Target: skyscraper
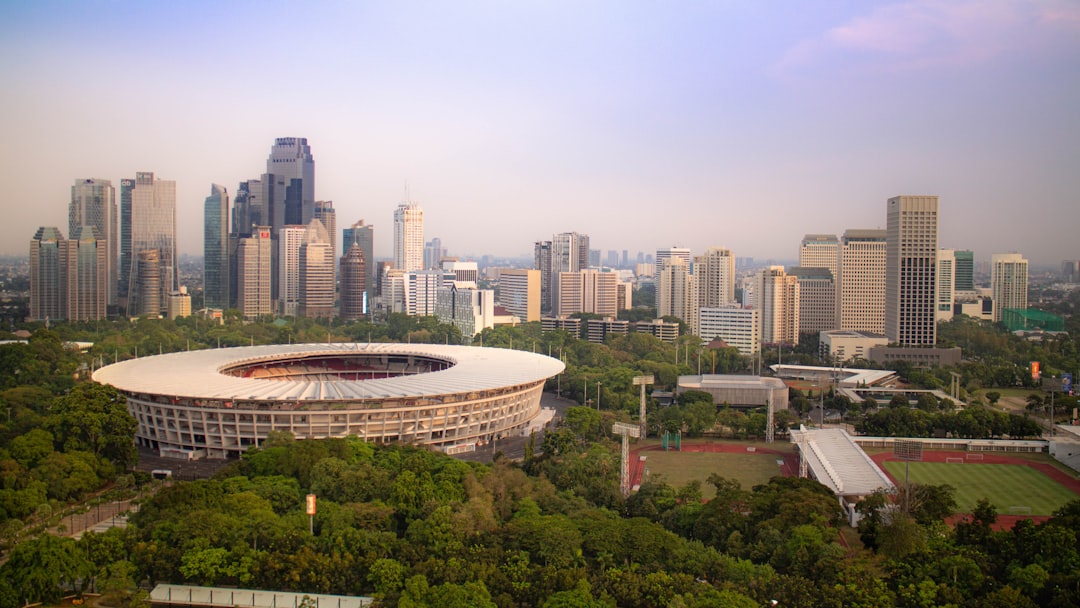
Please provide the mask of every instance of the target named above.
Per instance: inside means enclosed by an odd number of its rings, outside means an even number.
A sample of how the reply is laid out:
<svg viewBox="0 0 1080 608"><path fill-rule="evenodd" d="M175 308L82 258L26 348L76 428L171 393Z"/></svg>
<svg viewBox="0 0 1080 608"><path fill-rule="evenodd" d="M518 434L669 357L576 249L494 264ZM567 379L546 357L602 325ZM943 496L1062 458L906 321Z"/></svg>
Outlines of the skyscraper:
<svg viewBox="0 0 1080 608"><path fill-rule="evenodd" d="M56 227L40 227L31 240L29 250L30 274L30 318L37 320L55 320L65 318L66 267L63 261L64 238Z"/></svg>
<svg viewBox="0 0 1080 608"><path fill-rule="evenodd" d="M552 245L551 241L537 241L534 245L534 269L540 271L541 314L550 314L552 305Z"/></svg>
<svg viewBox="0 0 1080 608"><path fill-rule="evenodd" d="M204 208L204 308L225 309L229 303L229 242L228 237L229 197L224 187L212 183L211 194L205 199Z"/></svg>
<svg viewBox="0 0 1080 608"><path fill-rule="evenodd" d="M763 343L788 344L798 344L800 321L799 298L800 294L798 277L787 274L782 266L771 266L760 271L756 278L754 293L754 307L760 310L761 339Z"/></svg>
<svg viewBox="0 0 1080 608"><path fill-rule="evenodd" d="M77 230L84 225L93 226L98 240L102 241L105 248L106 290L107 305L117 304L118 258L119 243L118 224L118 213L114 188L109 180L95 179L76 179L71 190L71 201L69 207L69 220L68 233L73 239Z"/></svg>
<svg viewBox="0 0 1080 608"><path fill-rule="evenodd" d="M842 239L837 291L839 300L839 328L883 334L885 315L885 274L887 251L886 230L851 229L845 232Z"/></svg>
<svg viewBox="0 0 1080 608"><path fill-rule="evenodd" d="M335 258L337 258L336 235L337 234L336 213L333 207L333 201L315 201L314 212L313 219L319 219L326 231L331 243L331 248ZM346 250L342 249L343 253Z"/></svg>
<svg viewBox="0 0 1080 608"><path fill-rule="evenodd" d="M394 255L393 262L394 268L407 272L424 269L424 259L423 210L416 202L401 202L394 212Z"/></svg>
<svg viewBox="0 0 1080 608"><path fill-rule="evenodd" d="M973 251L967 250L955 250L954 254L956 261L955 276L955 290L969 292L974 291L974 258Z"/></svg>
<svg viewBox="0 0 1080 608"><path fill-rule="evenodd" d="M934 346L936 339L935 305L936 281L935 269L938 246L938 196L906 196L891 197L887 203L887 231L885 334L890 340L904 346Z"/></svg>
<svg viewBox="0 0 1080 608"><path fill-rule="evenodd" d="M594 269L586 269L576 272L561 272L556 275L556 306L553 312L557 317L566 317L576 313L593 313L605 318L617 316L617 291L618 275L613 272L604 272Z"/></svg>
<svg viewBox="0 0 1080 608"><path fill-rule="evenodd" d="M681 256L675 256L664 259L660 265L659 278L656 284L656 294L657 316L661 317L674 316L684 321L692 328L696 329L697 305L693 283L694 278L690 272L688 260Z"/></svg>
<svg viewBox="0 0 1080 608"><path fill-rule="evenodd" d="M297 226L289 225L278 231L276 244L278 265L278 278L277 282L279 299L278 309L283 316L298 316L301 294L300 279L300 252L307 229L305 226Z"/></svg>
<svg viewBox="0 0 1080 608"><path fill-rule="evenodd" d="M366 312L366 278L367 274L364 254L359 244L353 240L346 250L340 261L340 316L347 321L362 319Z"/></svg>
<svg viewBox="0 0 1080 608"><path fill-rule="evenodd" d="M363 312L368 313L376 295L376 273L377 265L375 261L373 252L374 246L374 226L366 224L363 218L343 231L343 244L342 251L347 251L353 243L359 244L365 263L365 289L367 296L366 301L368 308Z"/></svg>
<svg viewBox="0 0 1080 608"><path fill-rule="evenodd" d="M434 237L424 245L424 269L439 268L442 260L446 252L442 245L441 238Z"/></svg>
<svg viewBox="0 0 1080 608"><path fill-rule="evenodd" d="M265 225L267 215L264 202L262 198L264 194L262 180L247 180L239 183L234 201L231 234L238 235L248 235L252 234L253 227Z"/></svg>
<svg viewBox="0 0 1080 608"><path fill-rule="evenodd" d="M704 254L694 258L693 272L694 276L694 285L698 295L697 300L697 308L724 306L735 302L735 257L729 249L718 247L709 247Z"/></svg>
<svg viewBox="0 0 1080 608"><path fill-rule="evenodd" d="M64 302L66 307L65 318L78 321L85 321L105 318L107 314L108 280L108 261L109 249L107 240L98 237L94 226L84 225L76 228L71 237L61 249L62 261L66 266L66 282L62 286L66 291Z"/></svg>
<svg viewBox="0 0 1080 608"><path fill-rule="evenodd" d="M936 268L935 321L939 323L953 318L953 309L956 287L956 251L951 249L940 249L937 253Z"/></svg>
<svg viewBox="0 0 1080 608"><path fill-rule="evenodd" d="M129 282L128 305L129 314L160 314L166 310L169 293L177 290L176 225L176 181L156 179L152 172L137 172L131 192L130 217L131 256L132 264ZM156 259L161 267L151 272L145 264L149 257L139 258L141 251L157 250ZM147 287L143 277L157 284L158 290L156 297Z"/></svg>
<svg viewBox="0 0 1080 608"><path fill-rule="evenodd" d="M993 302L993 321L998 322L1002 321L1004 310L1009 309L1026 309L1028 304L1027 292L1028 288L1028 262L1020 253L1004 253L991 255L991 290Z"/></svg>
<svg viewBox="0 0 1080 608"><path fill-rule="evenodd" d="M798 333L803 334L817 334L822 331L837 330L836 301L837 303L835 283L832 273L825 267L789 267L786 273L797 278L799 286L799 324Z"/></svg>
<svg viewBox="0 0 1080 608"><path fill-rule="evenodd" d="M286 225L306 225L314 216L314 160L306 138L284 137L276 139L267 162L267 169L261 180L264 195L260 198L269 210L269 222L275 234Z"/></svg>
<svg viewBox="0 0 1080 608"><path fill-rule="evenodd" d="M523 323L540 320L540 293L541 271L534 269L502 269L499 274L499 282L498 297L499 303L513 314Z"/></svg>
<svg viewBox="0 0 1080 608"><path fill-rule="evenodd" d="M689 248L677 247L667 247L669 248L657 249L655 257L655 271L654 282L659 285L659 276L665 262L672 258L678 258L684 261L689 270L691 266L691 251Z"/></svg>
<svg viewBox="0 0 1080 608"><path fill-rule="evenodd" d="M255 226L249 237L240 237L237 244L237 292L237 306L246 320L273 313L271 289L272 277L272 245L271 230L270 226Z"/></svg>
<svg viewBox="0 0 1080 608"><path fill-rule="evenodd" d="M132 179L121 179L120 203L119 242L119 257L117 283L117 294L118 304L128 298L129 283L132 263L131 216L132 196L136 181Z"/></svg>
<svg viewBox="0 0 1080 608"><path fill-rule="evenodd" d="M312 219L305 229L299 253L299 315L306 317L330 317L334 315L335 277L335 259L333 255L333 243L322 223L317 219Z"/></svg>
<svg viewBox="0 0 1080 608"><path fill-rule="evenodd" d="M799 254L799 266L805 268L825 268L829 269L835 281L839 273L840 243L835 235L827 234L806 234L801 242Z"/></svg>

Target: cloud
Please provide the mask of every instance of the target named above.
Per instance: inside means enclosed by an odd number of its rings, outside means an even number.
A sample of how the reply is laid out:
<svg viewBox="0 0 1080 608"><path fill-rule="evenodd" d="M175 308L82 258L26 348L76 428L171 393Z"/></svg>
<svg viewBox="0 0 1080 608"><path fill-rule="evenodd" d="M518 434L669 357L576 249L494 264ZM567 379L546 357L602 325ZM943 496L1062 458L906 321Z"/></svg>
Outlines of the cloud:
<svg viewBox="0 0 1080 608"><path fill-rule="evenodd" d="M907 69L946 66L966 66L984 62L1007 53L1051 50L1064 43L1075 52L1080 41L1080 4L1066 0L1039 1L1033 0L912 0L878 7L868 14L857 16L795 46L776 64L775 71L780 74L810 70L825 64L870 64L876 69Z"/></svg>

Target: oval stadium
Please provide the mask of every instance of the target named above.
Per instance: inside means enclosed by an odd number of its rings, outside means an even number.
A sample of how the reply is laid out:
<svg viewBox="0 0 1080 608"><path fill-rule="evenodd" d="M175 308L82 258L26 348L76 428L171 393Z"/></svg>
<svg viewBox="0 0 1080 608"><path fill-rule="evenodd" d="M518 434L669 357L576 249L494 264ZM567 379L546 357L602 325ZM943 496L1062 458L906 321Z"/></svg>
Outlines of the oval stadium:
<svg viewBox="0 0 1080 608"><path fill-rule="evenodd" d="M129 360L101 368L92 375L95 381L113 386L126 396L129 411L137 420L136 443L170 457L193 458L232 458L266 438L271 431L288 431L298 438L359 437L369 441L421 443L447 448L472 444L521 431L540 411L540 398L546 380L564 371L564 363L544 355L507 349L419 344L331 343L258 346L181 352Z"/></svg>

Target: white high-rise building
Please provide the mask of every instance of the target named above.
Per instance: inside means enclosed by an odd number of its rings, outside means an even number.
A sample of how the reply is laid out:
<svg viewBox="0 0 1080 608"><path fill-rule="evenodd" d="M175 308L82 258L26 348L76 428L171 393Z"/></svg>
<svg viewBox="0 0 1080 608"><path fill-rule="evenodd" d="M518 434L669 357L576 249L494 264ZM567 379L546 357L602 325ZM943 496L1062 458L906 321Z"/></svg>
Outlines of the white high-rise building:
<svg viewBox="0 0 1080 608"><path fill-rule="evenodd" d="M77 179L71 189L71 201L69 207L69 221L68 234L73 238L78 229L85 225L94 226L97 239L103 241L106 252L105 266L107 270L106 285L108 307L117 304L118 260L119 237L118 230L118 215L115 190L110 180L96 179Z"/></svg>
<svg viewBox="0 0 1080 608"><path fill-rule="evenodd" d="M800 320L799 303L799 281L797 276L787 275L782 266L771 266L757 273L754 299L755 307L761 311L761 339L763 343L776 344L798 344Z"/></svg>
<svg viewBox="0 0 1080 608"><path fill-rule="evenodd" d="M950 321L953 317L953 309L956 286L956 252L952 249L939 249L937 255L935 309L935 322Z"/></svg>
<svg viewBox="0 0 1080 608"><path fill-rule="evenodd" d="M691 249L674 246L673 247L663 248L656 251L654 262L655 266L654 282L659 285L659 276L665 262L673 258L677 258L683 261L689 272L692 266Z"/></svg>
<svg viewBox="0 0 1080 608"><path fill-rule="evenodd" d="M885 334L891 341L903 346L934 346L936 339L936 275L935 271L938 247L938 196L910 196L906 195L890 198L887 203L887 231Z"/></svg>
<svg viewBox="0 0 1080 608"><path fill-rule="evenodd" d="M588 269L577 272L562 272L557 275L556 284L556 304L553 314L558 317L566 317L576 313L593 313L605 317L616 317L618 312L617 302L618 298L617 293L618 275L613 272L604 272L594 269Z"/></svg>
<svg viewBox="0 0 1080 608"><path fill-rule="evenodd" d="M423 210L416 202L402 202L396 209L394 215L394 253L393 262L394 268L407 272L424 270L424 257Z"/></svg>
<svg viewBox="0 0 1080 608"><path fill-rule="evenodd" d="M747 308L735 305L702 308L699 312L699 335L705 343L715 339L723 340L728 346L737 348L742 355L747 356L757 354L760 350L760 340L761 332L760 321L761 317L759 309Z"/></svg>
<svg viewBox="0 0 1080 608"><path fill-rule="evenodd" d="M696 327L695 323L697 307L696 295L693 286L693 277L690 272L688 260L679 256L666 258L659 267L656 291L657 317L674 316L684 321L692 328Z"/></svg>
<svg viewBox="0 0 1080 608"><path fill-rule="evenodd" d="M251 237L240 237L237 247L237 306L246 320L273 313L272 302L272 245L271 230L270 226L257 226L252 228Z"/></svg>
<svg viewBox="0 0 1080 608"><path fill-rule="evenodd" d="M140 252L156 250L159 268L153 270L132 262L130 270L128 311L140 314L161 314L166 312L169 294L178 290L178 279L176 249L176 181L155 179L153 172L137 172L131 195L130 218L131 260L137 260ZM144 277L153 280L158 286L156 296L140 281Z"/></svg>
<svg viewBox="0 0 1080 608"><path fill-rule="evenodd" d="M335 278L335 262L333 242L320 220L314 218L305 229L299 252L299 301L298 314L309 318L334 316Z"/></svg>
<svg viewBox="0 0 1080 608"><path fill-rule="evenodd" d="M694 285L697 292L697 308L726 306L735 302L735 256L729 249L718 247L711 247L706 250L704 254L694 258L693 272L694 278Z"/></svg>
<svg viewBox="0 0 1080 608"><path fill-rule="evenodd" d="M799 254L799 267L806 268L825 268L829 269L835 281L839 273L840 242L835 235L819 234L806 234L801 242Z"/></svg>
<svg viewBox="0 0 1080 608"><path fill-rule="evenodd" d="M1028 260L1024 259L1020 253L991 254L991 291L993 303L993 321L1000 322L1003 318L1003 314L1006 309L1026 309L1028 305L1027 293L1028 289Z"/></svg>
<svg viewBox="0 0 1080 608"><path fill-rule="evenodd" d="M845 232L842 241L837 289L839 302L839 329L852 330L883 334L885 314L885 274L887 245L886 230L853 229Z"/></svg>
<svg viewBox="0 0 1080 608"><path fill-rule="evenodd" d="M307 228L303 226L284 226L279 230L277 239L278 255L278 280L279 310L283 316L298 316L301 294L300 251Z"/></svg>

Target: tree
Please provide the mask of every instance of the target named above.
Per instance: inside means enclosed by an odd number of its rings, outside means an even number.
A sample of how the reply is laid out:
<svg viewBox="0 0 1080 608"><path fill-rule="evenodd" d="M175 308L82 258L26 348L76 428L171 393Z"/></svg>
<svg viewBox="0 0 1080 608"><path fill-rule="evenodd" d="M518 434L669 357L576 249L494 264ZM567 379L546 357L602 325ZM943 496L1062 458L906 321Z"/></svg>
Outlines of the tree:
<svg viewBox="0 0 1080 608"><path fill-rule="evenodd" d="M138 423L127 411L124 397L112 386L91 382L85 382L76 385L69 393L55 400L53 411L55 415L52 427L58 441L68 450L85 450L97 456L109 459L123 469L133 465L137 457L132 437Z"/></svg>
<svg viewBox="0 0 1080 608"><path fill-rule="evenodd" d="M991 406L995 406L1000 399L1002 395L999 391L989 391L985 393L985 397L987 401Z"/></svg>
<svg viewBox="0 0 1080 608"><path fill-rule="evenodd" d="M87 560L84 552L79 550L75 541L69 538L61 538L46 533L34 539L21 543L11 552L9 560L0 571L12 584L20 593L20 601L29 602L57 602L63 594L63 585L70 584L74 585L79 581L85 582L92 573L91 565Z"/></svg>

